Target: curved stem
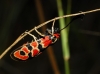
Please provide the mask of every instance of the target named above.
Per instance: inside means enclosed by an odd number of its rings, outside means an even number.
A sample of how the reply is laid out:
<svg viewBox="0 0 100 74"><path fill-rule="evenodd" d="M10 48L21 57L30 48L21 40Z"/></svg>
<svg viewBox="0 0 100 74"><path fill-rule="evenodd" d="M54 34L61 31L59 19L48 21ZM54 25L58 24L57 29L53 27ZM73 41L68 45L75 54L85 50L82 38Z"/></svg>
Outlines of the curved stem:
<svg viewBox="0 0 100 74"><path fill-rule="evenodd" d="M62 18L75 16L83 14L85 14L93 12L100 11L100 7L99 9L90 10L90 11L83 12L72 14L62 16L53 18L53 19L47 21L41 24L36 27L37 29L55 20L61 19ZM14 45L15 45L28 34L23 34L25 33L22 34L16 39L14 43L9 46L0 56L0 60ZM34 28L29 31L27 32L31 32L35 30Z"/></svg>

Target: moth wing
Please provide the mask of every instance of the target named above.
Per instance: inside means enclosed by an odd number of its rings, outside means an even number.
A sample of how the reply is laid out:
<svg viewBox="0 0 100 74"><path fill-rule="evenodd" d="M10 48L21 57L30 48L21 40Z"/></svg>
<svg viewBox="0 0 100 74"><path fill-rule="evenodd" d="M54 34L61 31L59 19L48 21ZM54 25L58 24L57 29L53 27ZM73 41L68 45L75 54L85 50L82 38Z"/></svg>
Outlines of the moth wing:
<svg viewBox="0 0 100 74"><path fill-rule="evenodd" d="M19 47L13 51L11 52L10 56L13 60L17 61L21 61L19 59L14 56L14 52L15 52L21 49L23 47L21 46Z"/></svg>

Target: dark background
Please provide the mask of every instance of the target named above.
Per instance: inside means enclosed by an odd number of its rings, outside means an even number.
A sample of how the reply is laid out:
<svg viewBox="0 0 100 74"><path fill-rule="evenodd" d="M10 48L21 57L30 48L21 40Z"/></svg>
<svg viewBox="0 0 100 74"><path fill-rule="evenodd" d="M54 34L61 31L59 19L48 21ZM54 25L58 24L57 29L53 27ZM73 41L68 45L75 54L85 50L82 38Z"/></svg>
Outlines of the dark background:
<svg viewBox="0 0 100 74"><path fill-rule="evenodd" d="M70 52L71 56L69 60L70 66L70 70L71 74L100 74L100 36L98 35L86 34L87 32L82 33L80 30L86 30L95 32L100 32L100 12L96 12L92 13L86 14L83 21L79 20L75 21L71 26L70 24L69 37L69 42ZM16 40L18 36L24 32L24 31L32 29L35 26L39 25L40 23L38 14L36 6L36 0L0 0L0 54ZM26 37L22 40L11 49L0 61L0 74L54 74L54 72L49 59L48 57L47 50L39 56L35 58L24 62L16 61L12 60L10 57L10 53L16 48L22 45L28 41L30 41L33 39L29 37ZM86 11L94 9L100 8L100 0L72 0L72 4L71 13L76 13L80 11ZM45 20L46 21L58 16L57 5L56 0L40 0L41 4L42 4ZM54 45L53 46L53 51L56 58L57 63L59 70L61 74L64 74L64 64L62 52L61 41L59 38L59 41ZM63 8L65 11L66 9L67 0L62 0ZM59 27L59 23L57 22L56 21L55 27ZM50 28L51 26L51 24L46 25Z"/></svg>

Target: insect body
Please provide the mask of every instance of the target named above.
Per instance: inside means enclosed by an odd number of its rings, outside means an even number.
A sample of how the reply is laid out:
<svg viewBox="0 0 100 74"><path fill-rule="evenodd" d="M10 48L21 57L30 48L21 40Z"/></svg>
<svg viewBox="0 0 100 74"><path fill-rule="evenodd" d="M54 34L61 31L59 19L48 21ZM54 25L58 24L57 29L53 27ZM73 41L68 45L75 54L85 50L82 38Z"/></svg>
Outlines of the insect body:
<svg viewBox="0 0 100 74"><path fill-rule="evenodd" d="M56 21L53 22L52 29L47 29L45 34L41 34L36 28L35 26L35 30L41 37L39 39L32 34L28 32L24 32L27 34L31 36L32 38L33 36L34 41L33 41L29 43L27 43L18 48L14 51L11 53L11 57L16 60L24 61L31 58L35 57L42 53L45 49L56 42L60 36L60 32L64 29L73 21L78 18L81 18L78 16L77 18L77 16L71 20L70 23L60 30L58 28L54 28L54 22Z"/></svg>
<svg viewBox="0 0 100 74"><path fill-rule="evenodd" d="M35 26L35 31L42 37L38 39L35 37L35 36L28 32L24 32L33 37L34 41L33 41L29 43L27 43L23 45L11 53L11 57L15 60L19 60L23 61L37 56L43 52L47 47L55 43L60 36L61 35L57 32L59 31L58 28L54 29L53 31L48 29L47 29L45 34L43 36L38 30L37 32L36 28Z"/></svg>

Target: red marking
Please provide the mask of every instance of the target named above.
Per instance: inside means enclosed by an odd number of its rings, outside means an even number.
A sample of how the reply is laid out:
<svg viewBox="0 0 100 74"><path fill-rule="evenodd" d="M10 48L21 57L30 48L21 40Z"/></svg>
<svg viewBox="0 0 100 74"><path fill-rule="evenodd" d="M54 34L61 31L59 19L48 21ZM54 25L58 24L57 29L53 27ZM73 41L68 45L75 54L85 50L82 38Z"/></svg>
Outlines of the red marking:
<svg viewBox="0 0 100 74"><path fill-rule="evenodd" d="M44 43L44 47L45 47L49 46L52 42L53 41L49 39L49 36L44 36L46 37L41 39L42 43L43 45Z"/></svg>
<svg viewBox="0 0 100 74"><path fill-rule="evenodd" d="M32 57L36 56L39 52L39 50L37 49L33 49L32 52Z"/></svg>
<svg viewBox="0 0 100 74"><path fill-rule="evenodd" d="M19 50L15 52L14 55L16 58L23 60L26 60L30 57L27 55L28 56L24 55L20 55L20 51Z"/></svg>
<svg viewBox="0 0 100 74"><path fill-rule="evenodd" d="M52 42L51 40L46 40L48 41L43 42L44 46L45 47L49 46Z"/></svg>
<svg viewBox="0 0 100 74"><path fill-rule="evenodd" d="M37 47L38 46L37 42L33 42L29 44L33 46L33 47Z"/></svg>
<svg viewBox="0 0 100 74"><path fill-rule="evenodd" d="M29 51L27 47L25 45L22 49L22 51L26 52L24 53L29 53Z"/></svg>
<svg viewBox="0 0 100 74"><path fill-rule="evenodd" d="M53 35L57 38L61 37L60 36L60 34L58 33L54 34Z"/></svg>

